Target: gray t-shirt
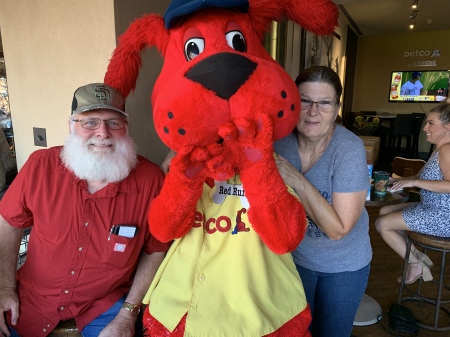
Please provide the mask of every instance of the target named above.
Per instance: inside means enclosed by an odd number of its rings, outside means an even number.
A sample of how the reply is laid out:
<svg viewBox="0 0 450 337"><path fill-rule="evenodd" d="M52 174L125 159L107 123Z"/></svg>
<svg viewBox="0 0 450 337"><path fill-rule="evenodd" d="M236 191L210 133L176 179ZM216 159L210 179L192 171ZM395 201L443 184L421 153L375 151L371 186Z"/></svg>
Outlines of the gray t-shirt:
<svg viewBox="0 0 450 337"><path fill-rule="evenodd" d="M315 271L330 273L359 270L370 263L372 256L372 252L368 230L369 220L365 207L359 219L351 231L342 240L330 240L325 233L318 228L313 221L308 218L308 224L304 239L292 254L296 264ZM326 200L332 203L332 192L338 192L343 193L367 190L369 186L368 171L365 150L362 140L354 134L338 124L335 129L331 140L321 157L309 171L305 174L305 178L314 185ZM291 163L297 170L301 171L301 164L298 149L297 136L293 133L275 143L275 151Z"/></svg>

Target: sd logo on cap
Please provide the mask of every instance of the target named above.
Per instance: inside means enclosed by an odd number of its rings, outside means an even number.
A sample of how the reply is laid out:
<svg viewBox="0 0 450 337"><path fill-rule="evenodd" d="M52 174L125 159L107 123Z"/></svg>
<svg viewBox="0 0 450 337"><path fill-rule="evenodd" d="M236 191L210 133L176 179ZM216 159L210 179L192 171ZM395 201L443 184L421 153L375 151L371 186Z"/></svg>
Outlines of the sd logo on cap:
<svg viewBox="0 0 450 337"><path fill-rule="evenodd" d="M128 114L124 112L125 100L120 92L112 87L101 83L92 83L84 86L80 87L75 91L72 103L72 115L93 110L104 109L112 110L120 113L126 117L129 118Z"/></svg>

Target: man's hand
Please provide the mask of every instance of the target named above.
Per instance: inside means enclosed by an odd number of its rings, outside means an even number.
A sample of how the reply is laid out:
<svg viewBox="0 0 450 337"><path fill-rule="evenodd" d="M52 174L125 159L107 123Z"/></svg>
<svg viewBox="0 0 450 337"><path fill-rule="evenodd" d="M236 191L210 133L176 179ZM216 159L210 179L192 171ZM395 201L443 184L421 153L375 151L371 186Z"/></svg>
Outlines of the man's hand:
<svg viewBox="0 0 450 337"><path fill-rule="evenodd" d="M166 175L169 171L171 162L174 157L175 157L176 154L177 153L172 150L170 150L166 156L166 157L161 165L161 168Z"/></svg>
<svg viewBox="0 0 450 337"><path fill-rule="evenodd" d="M4 335L9 337L10 333L8 328L6 324L4 312L11 311L11 322L13 326L17 323L19 316L19 298L17 292L15 288L4 288L0 290L0 330Z"/></svg>
<svg viewBox="0 0 450 337"><path fill-rule="evenodd" d="M135 337L135 327L137 316L132 316L128 310L122 308L114 319L114 320L103 329L99 335L99 337Z"/></svg>

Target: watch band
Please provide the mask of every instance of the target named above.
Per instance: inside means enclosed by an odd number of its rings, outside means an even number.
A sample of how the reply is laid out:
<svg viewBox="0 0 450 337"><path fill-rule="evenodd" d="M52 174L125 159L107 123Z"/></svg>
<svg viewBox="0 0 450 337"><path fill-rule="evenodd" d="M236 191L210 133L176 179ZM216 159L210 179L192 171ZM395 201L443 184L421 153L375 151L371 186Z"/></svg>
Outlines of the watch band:
<svg viewBox="0 0 450 337"><path fill-rule="evenodd" d="M132 316L136 316L140 313L141 307L141 305L139 304L133 304L126 302L125 301L121 307L129 311Z"/></svg>

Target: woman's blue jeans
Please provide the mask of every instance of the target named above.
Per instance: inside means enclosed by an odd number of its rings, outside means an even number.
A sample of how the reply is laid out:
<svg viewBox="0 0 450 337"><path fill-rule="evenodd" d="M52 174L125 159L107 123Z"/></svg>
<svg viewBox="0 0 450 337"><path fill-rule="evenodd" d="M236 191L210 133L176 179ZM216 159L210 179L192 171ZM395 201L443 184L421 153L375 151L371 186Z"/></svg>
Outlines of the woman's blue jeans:
<svg viewBox="0 0 450 337"><path fill-rule="evenodd" d="M120 310L125 300L126 295L118 300L112 307L85 326L81 333L83 337L97 337L100 333L116 316ZM10 328L11 332L11 337L19 337L16 331L12 328Z"/></svg>
<svg viewBox="0 0 450 337"><path fill-rule="evenodd" d="M307 300L310 307L313 319L310 328L312 337L350 337L353 327L353 322L359 305L367 285L370 271L370 264L365 267L357 271L334 273L328 273L316 272L296 265L297 270L302 280L306 295Z"/></svg>

